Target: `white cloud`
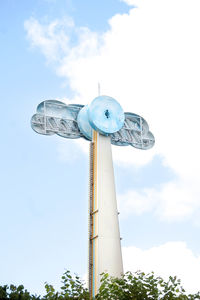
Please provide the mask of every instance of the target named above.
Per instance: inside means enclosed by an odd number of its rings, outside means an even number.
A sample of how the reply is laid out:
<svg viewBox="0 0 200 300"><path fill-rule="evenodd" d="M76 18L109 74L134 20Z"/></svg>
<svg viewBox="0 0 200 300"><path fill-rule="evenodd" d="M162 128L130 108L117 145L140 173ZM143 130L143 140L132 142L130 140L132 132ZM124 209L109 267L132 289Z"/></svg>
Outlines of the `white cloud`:
<svg viewBox="0 0 200 300"><path fill-rule="evenodd" d="M145 202L149 210L153 208L158 216L170 220L180 219L191 216L200 206L199 178L200 166L199 154L200 150L200 141L198 137L199 120L200 80L200 43L199 36L200 20L199 16L200 6L199 0L193 0L189 2L185 0L145 0L137 1L138 9L130 9L129 14L118 14L109 20L110 29L101 35L84 28L77 28L72 21L55 21L47 25L43 25L33 18L25 22L25 27L31 44L41 49L49 62L53 62L58 75L68 79L71 88L76 94L75 101L82 103L89 103L97 94L97 81L101 83L102 94L107 94L116 98L122 105L125 111L131 111L141 115L147 120L156 139L155 148L146 152L135 150L130 147L114 148L114 158L121 163L141 165L148 163L155 154L162 155L165 166L172 169L177 176L176 182L168 183L157 190L145 190L137 193L130 191L125 202L131 207L133 211L144 212L141 203ZM76 36L76 44L71 43L70 36ZM129 199L138 199L135 203ZM134 3L130 0L126 0L130 4ZM144 198L149 199L150 205Z"/></svg>
<svg viewBox="0 0 200 300"><path fill-rule="evenodd" d="M119 201L119 207L122 217L126 217L126 216L131 214L140 215L147 212L153 212L155 216L156 216L162 220L169 221L167 222L173 221L177 222L183 219L189 218L193 216L199 208L199 191L188 187L186 181L186 185L181 181L179 182L171 182L164 184L157 189L153 188L143 189L138 191L134 190L131 190L122 195L119 195L118 199Z"/></svg>
<svg viewBox="0 0 200 300"><path fill-rule="evenodd" d="M167 280L169 276L176 276L181 279L181 282L187 293L195 293L199 290L200 266L200 255L196 256L187 246L186 243L179 241L181 242L169 242L159 246L153 247L147 250L143 250L133 246L131 247L122 247L123 255L124 267L125 271L130 271L134 272L140 270L147 273L153 271L154 271L156 276L160 276Z"/></svg>
<svg viewBox="0 0 200 300"><path fill-rule="evenodd" d="M45 56L48 61L51 62L53 61L60 62L61 56L64 54L68 53L69 45L69 33L70 33L69 29L73 28L74 26L73 20L69 18L65 18L61 20L55 20L49 24L41 26L41 24L35 19L31 17L29 20L25 21L24 26L27 32L27 36L31 42L31 45L34 47L39 45L40 49Z"/></svg>
<svg viewBox="0 0 200 300"><path fill-rule="evenodd" d="M91 32L88 28L84 27L77 28L74 23L72 18L68 17L61 19L57 19L49 23L40 24L38 20L32 17L24 22L24 27L27 33L27 37L31 43L31 47L38 47L45 56L49 63L56 62L61 70L67 58L67 61L74 60L79 56L83 55L88 57L93 54L93 48L97 48L96 42L97 40L97 34ZM73 46L75 42L79 46ZM67 73L63 76L66 77Z"/></svg>
<svg viewBox="0 0 200 300"><path fill-rule="evenodd" d="M121 0L121 2L123 2L131 6L135 6L137 2L136 0Z"/></svg>

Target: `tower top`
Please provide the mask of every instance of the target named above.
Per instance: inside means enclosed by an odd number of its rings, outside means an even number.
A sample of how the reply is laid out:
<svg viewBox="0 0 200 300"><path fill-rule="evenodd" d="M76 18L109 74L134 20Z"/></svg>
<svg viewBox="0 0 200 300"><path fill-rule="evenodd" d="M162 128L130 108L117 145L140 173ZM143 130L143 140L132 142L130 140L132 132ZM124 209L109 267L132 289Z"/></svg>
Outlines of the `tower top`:
<svg viewBox="0 0 200 300"><path fill-rule="evenodd" d="M33 115L31 122L32 129L39 134L50 135L56 134L65 138L79 138L81 137L87 140L92 140L92 130L97 130L100 134L112 137L111 138L111 144L119 146L126 146L130 145L136 148L146 150L154 147L155 139L153 135L149 130L149 127L144 118L136 114L128 112L124 113L122 107L114 98L107 96L98 96L89 105L73 104L66 104L60 101L54 100L46 100L40 103L37 107L36 114Z"/></svg>

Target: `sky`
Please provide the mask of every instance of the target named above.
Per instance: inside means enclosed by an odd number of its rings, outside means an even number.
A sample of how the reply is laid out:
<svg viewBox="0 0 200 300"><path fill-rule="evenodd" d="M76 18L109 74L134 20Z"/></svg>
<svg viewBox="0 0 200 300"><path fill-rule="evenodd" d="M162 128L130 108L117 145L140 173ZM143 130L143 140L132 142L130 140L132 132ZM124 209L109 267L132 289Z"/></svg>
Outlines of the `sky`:
<svg viewBox="0 0 200 300"><path fill-rule="evenodd" d="M194 293L200 290L200 178L200 143L198 138L200 89L200 34L200 0L103 0L99 1L89 0L1 0L0 4L1 76L0 86L1 118L0 178L1 182L0 195L0 235L1 239L0 256L0 284L23 284L31 293L44 294L44 281L59 287L61 274L67 269L84 277L87 272L88 228L88 153L89 143L82 139L74 141L55 136L44 136L36 134L30 127L30 120L40 102L46 99L55 99L69 103L88 104L98 95L98 81L101 85L101 94L113 97L119 101L125 111L129 111L143 116L147 121L156 139L155 147L146 151L138 150L130 146L122 147L112 146L118 206L120 213L120 227L124 266L125 271L152 271L166 278L170 275L178 275L186 291Z"/></svg>

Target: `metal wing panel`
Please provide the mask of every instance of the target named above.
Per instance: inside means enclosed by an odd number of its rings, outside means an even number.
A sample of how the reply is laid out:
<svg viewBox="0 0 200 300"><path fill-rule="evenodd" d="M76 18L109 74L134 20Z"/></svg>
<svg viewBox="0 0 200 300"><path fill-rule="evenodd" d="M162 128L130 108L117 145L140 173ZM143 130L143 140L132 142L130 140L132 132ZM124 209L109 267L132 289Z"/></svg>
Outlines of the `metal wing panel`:
<svg viewBox="0 0 200 300"><path fill-rule="evenodd" d="M37 113L32 117L31 122L31 126L34 131L40 134L49 135L57 134L58 135L67 138L71 138L73 139L83 137L78 127L77 122L77 117L79 110L84 106L80 105L66 105L65 103L55 100L45 100L38 105L37 109Z"/></svg>
<svg viewBox="0 0 200 300"><path fill-rule="evenodd" d="M152 148L155 142L155 138L151 132L149 132L149 128L148 124L145 119L138 115L128 112L125 113L125 117L124 126L119 131L111 135L111 143L114 145L121 146L125 146L130 145L138 149L141 149L146 150Z"/></svg>
<svg viewBox="0 0 200 300"><path fill-rule="evenodd" d="M85 108L88 107L80 104L71 104L67 105L61 101L53 100L45 100L38 105L36 114L34 114L31 120L31 126L34 131L40 134L47 135L51 135L56 134L62 137L67 138L75 139L81 137L87 140L91 140L92 136L92 129L87 118L87 111L81 108ZM130 112L124 113L125 118L123 127L118 131L114 133L109 134L111 137L111 144L119 146L126 146L130 145L136 148L145 150L149 149L153 147L155 143L155 139L153 135L149 130L149 126L145 119L138 115ZM85 112L85 115L81 114L81 112Z"/></svg>

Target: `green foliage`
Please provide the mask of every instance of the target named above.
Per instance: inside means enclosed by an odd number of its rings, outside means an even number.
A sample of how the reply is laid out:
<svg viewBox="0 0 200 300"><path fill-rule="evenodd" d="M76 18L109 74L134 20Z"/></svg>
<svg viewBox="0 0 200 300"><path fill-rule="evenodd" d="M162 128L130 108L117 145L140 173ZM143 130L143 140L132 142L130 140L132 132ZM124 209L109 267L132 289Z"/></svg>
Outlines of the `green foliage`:
<svg viewBox="0 0 200 300"><path fill-rule="evenodd" d="M63 299L68 300L72 299L81 300L88 300L90 299L88 290L85 288L84 283L77 274L73 278L69 271L66 271L61 278L62 278L62 282L61 291L59 292L55 292L55 290L52 285L46 284L48 283L45 284L46 294L41 300L45 299L48 300L61 300Z"/></svg>
<svg viewBox="0 0 200 300"><path fill-rule="evenodd" d="M99 290L99 293L96 297L96 299L101 300L105 299L110 300L151 300L149 299L158 300L193 300L200 299L200 293L193 295L186 295L184 289L182 288L180 280L175 277L170 276L168 281L164 281L161 277L155 277L154 273L146 274L139 271L133 274L128 272L121 278L115 278L111 277L107 274L103 274L101 281L101 286Z"/></svg>
<svg viewBox="0 0 200 300"><path fill-rule="evenodd" d="M102 274L101 285L98 295L92 300L195 300L200 299L200 293L187 295L181 285L180 280L175 277L169 277L168 281L164 281L161 277L156 277L153 272L148 274L139 271L135 273L128 272L120 278L111 277L107 274ZM45 283L46 294L43 296L32 295L21 285L17 287L13 285L7 286L8 285L0 286L0 300L5 300L9 299L14 300L68 300L72 299L77 300L90 300L89 293L80 277L76 275L72 276L69 271L66 271L61 278L62 278L62 284L60 291L56 291L52 285Z"/></svg>
<svg viewBox="0 0 200 300"><path fill-rule="evenodd" d="M17 287L11 284L10 286L6 285L2 286L0 286L0 299L3 300L11 299L12 300L40 300L40 297L32 295L25 289L23 285L20 285Z"/></svg>

